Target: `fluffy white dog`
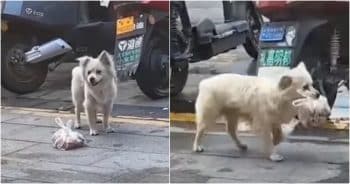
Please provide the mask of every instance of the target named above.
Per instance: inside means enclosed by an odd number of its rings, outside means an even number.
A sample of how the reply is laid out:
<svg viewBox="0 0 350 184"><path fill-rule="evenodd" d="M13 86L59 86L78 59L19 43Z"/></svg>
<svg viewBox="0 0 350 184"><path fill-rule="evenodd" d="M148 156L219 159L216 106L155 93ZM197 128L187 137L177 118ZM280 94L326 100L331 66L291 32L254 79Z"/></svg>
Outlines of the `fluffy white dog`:
<svg viewBox="0 0 350 184"><path fill-rule="evenodd" d="M98 133L96 127L97 115L98 111L103 113L103 126L106 132L112 132L113 130L109 125L108 120L113 106L113 102L117 95L117 79L112 56L106 51L102 51L97 58L93 58L88 56L84 56L77 59L80 63L79 66L75 67L72 71L72 79L71 84L72 100L75 107L75 111L77 119L74 126L76 128L80 128L80 113L84 110L87 115L89 124L90 131L90 135L97 135Z"/></svg>
<svg viewBox="0 0 350 184"><path fill-rule="evenodd" d="M294 100L307 97L317 99L320 95L318 91L312 87L313 80L302 61L298 66L292 69L283 75L277 84L269 79L252 76L246 76L235 74L221 74L201 81L199 85L199 93L195 104L196 114L196 121L197 127L195 139L193 145L193 150L197 152L204 151L200 144L203 133L208 125L214 123L219 116L223 115L227 121L227 131L231 136L236 145L242 150L246 150L247 146L241 143L236 134L236 130L239 118L243 118L250 121L254 127L258 128L263 140L264 152L268 158L274 161L279 161L283 160L283 156L279 155L274 149L274 145L279 144L282 139L283 134L281 125L290 123L293 118L297 115L297 109L292 103Z"/></svg>

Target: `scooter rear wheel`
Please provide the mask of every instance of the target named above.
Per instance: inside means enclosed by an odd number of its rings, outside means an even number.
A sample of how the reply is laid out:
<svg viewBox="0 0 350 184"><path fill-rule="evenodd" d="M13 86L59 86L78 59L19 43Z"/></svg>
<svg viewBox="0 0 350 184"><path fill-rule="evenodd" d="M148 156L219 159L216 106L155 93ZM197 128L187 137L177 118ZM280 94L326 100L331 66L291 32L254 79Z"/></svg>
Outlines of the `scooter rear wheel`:
<svg viewBox="0 0 350 184"><path fill-rule="evenodd" d="M249 27L248 38L247 36L246 41L243 45L248 55L255 59L257 59L258 55L258 50L259 38L260 30L262 26L262 22L263 22L261 15L252 7L247 7L246 14L246 19L248 23Z"/></svg>
<svg viewBox="0 0 350 184"><path fill-rule="evenodd" d="M1 69L2 85L7 89L14 92L21 94L32 92L38 89L45 81L48 71L48 63L44 62L33 64L29 64L25 63L24 58L24 52L30 49L30 44L22 39L17 39L22 37L19 35L7 35L6 34L7 38L3 37L1 50L2 54L1 59Z"/></svg>
<svg viewBox="0 0 350 184"><path fill-rule="evenodd" d="M136 81L139 87L143 93L152 99L157 99L169 96L169 55L168 42L155 37L152 37L145 47L141 60L136 73Z"/></svg>

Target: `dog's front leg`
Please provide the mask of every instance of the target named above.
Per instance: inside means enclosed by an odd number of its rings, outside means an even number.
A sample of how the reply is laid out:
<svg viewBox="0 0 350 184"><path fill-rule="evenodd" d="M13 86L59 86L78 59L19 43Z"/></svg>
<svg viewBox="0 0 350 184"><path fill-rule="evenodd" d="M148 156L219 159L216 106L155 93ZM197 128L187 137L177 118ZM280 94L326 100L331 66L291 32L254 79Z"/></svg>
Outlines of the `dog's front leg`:
<svg viewBox="0 0 350 184"><path fill-rule="evenodd" d="M74 124L74 128L79 129L81 126L81 119L80 115L83 109L82 105L80 104L78 104L75 108L76 120Z"/></svg>
<svg viewBox="0 0 350 184"><path fill-rule="evenodd" d="M262 137L264 148L264 152L267 158L268 158L273 161L277 161L275 162L281 161L284 159L282 155L279 155L276 151L276 147L274 144L278 145L277 144L277 141L279 144L280 140L280 138L276 137L276 139L272 139L271 134L271 132L273 136L273 131L272 127L264 127L262 131Z"/></svg>
<svg viewBox="0 0 350 184"><path fill-rule="evenodd" d="M284 135L283 134L281 125L273 125L272 129L272 133L273 145L276 146L284 139Z"/></svg>
<svg viewBox="0 0 350 184"><path fill-rule="evenodd" d="M110 104L106 104L103 109L104 113L103 111L103 127L106 133L110 133L115 132L113 128L111 128L108 121L109 121L109 117L111 113L113 106L113 105L111 102Z"/></svg>
<svg viewBox="0 0 350 184"><path fill-rule="evenodd" d="M96 127L96 109L95 105L91 103L91 102L87 100L85 104L84 103L85 107L85 111L87 115L89 124L90 131L90 135L94 136L99 134L98 133Z"/></svg>

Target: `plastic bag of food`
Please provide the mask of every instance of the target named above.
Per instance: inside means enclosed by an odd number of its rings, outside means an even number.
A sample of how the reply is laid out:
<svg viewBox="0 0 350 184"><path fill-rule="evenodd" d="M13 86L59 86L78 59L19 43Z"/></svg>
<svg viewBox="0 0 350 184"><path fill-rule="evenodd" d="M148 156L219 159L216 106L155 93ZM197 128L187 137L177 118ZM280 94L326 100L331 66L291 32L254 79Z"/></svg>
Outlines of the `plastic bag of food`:
<svg viewBox="0 0 350 184"><path fill-rule="evenodd" d="M72 120L70 120L66 123L65 123L60 119L62 118L55 118L55 121L61 128L55 132L52 138L53 147L58 149L61 150L68 150L77 148L81 147L85 145L86 140L82 134L78 132L72 130L73 124Z"/></svg>
<svg viewBox="0 0 350 184"><path fill-rule="evenodd" d="M317 127L327 122L327 120L330 115L331 111L331 109L328 103L327 98L321 95L318 99L307 98L299 99L293 101L293 105L298 108L298 118L301 123L304 127L309 127L310 124L313 127Z"/></svg>

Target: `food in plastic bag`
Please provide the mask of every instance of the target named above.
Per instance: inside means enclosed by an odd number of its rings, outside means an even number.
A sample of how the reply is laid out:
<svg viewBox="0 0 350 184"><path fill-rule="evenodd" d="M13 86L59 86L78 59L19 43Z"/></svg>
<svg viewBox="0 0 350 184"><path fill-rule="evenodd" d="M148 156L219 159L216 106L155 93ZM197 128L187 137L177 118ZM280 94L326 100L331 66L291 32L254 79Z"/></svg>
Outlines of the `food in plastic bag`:
<svg viewBox="0 0 350 184"><path fill-rule="evenodd" d="M86 142L84 136L78 132L72 130L73 125L72 120L69 120L66 124L60 119L62 118L55 118L55 121L61 128L55 132L52 138L53 147L58 149L61 150L68 150L73 149L84 146L85 142Z"/></svg>
<svg viewBox="0 0 350 184"><path fill-rule="evenodd" d="M330 116L331 110L331 109L328 103L327 98L321 95L318 99L306 98L298 99L294 101L293 100L293 105L298 108L298 118L303 126L307 128L310 124L313 127L317 127L327 122L328 117Z"/></svg>

